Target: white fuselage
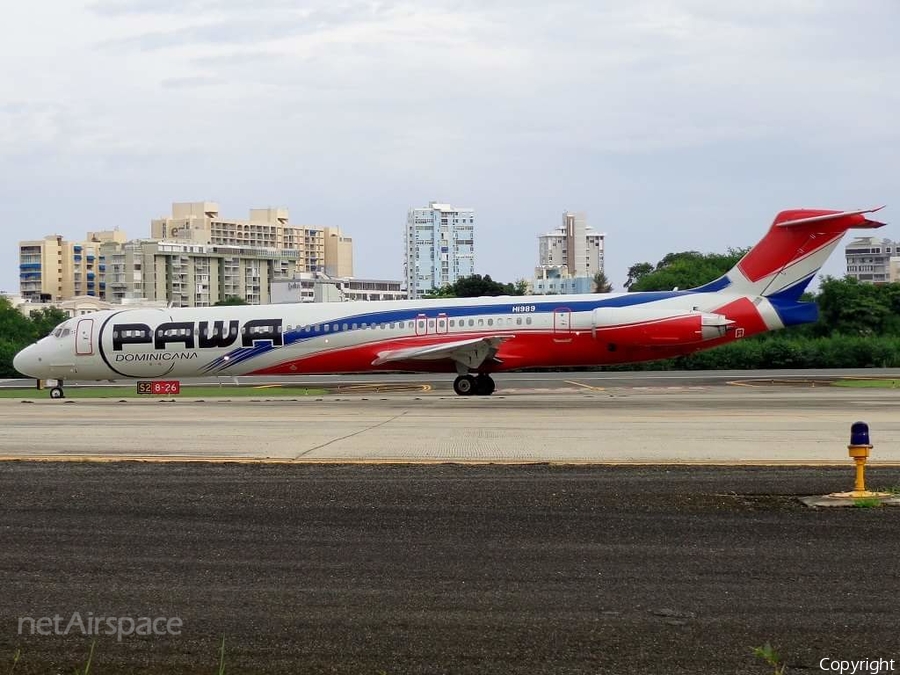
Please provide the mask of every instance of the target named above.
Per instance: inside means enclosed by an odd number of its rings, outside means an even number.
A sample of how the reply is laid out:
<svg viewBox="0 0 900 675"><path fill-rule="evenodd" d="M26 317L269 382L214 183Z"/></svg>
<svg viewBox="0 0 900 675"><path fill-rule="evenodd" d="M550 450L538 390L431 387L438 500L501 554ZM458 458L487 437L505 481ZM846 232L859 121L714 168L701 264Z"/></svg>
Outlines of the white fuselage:
<svg viewBox="0 0 900 675"><path fill-rule="evenodd" d="M595 342L609 341L610 332L659 323L669 318L708 313L736 298L723 293L676 292L555 296L512 296L406 301L265 305L192 308L106 310L73 318L16 357L15 368L31 377L60 379L181 378L209 375L244 375L254 373L358 372L370 368L384 350L439 344L481 336L506 337L513 361L507 367L531 367L578 363L588 364L608 362L608 351ZM766 302L758 307L769 329L780 327L778 316ZM423 365L423 370L436 370L434 362ZM403 364L402 370L417 369L414 364ZM441 369L452 371L452 363Z"/></svg>

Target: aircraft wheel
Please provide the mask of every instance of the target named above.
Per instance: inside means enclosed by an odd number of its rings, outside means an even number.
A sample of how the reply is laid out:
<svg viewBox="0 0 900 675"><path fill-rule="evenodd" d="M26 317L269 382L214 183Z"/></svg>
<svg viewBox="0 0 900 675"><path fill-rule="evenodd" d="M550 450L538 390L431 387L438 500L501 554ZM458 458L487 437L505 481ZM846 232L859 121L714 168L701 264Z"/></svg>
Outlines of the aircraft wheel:
<svg viewBox="0 0 900 675"><path fill-rule="evenodd" d="M491 376L483 373L476 378L476 394L484 396L488 396L493 394L496 388L496 384Z"/></svg>
<svg viewBox="0 0 900 675"><path fill-rule="evenodd" d="M57 386L50 389L50 397L53 399L60 399L65 398L64 391L62 387Z"/></svg>
<svg viewBox="0 0 900 675"><path fill-rule="evenodd" d="M456 394L462 396L468 396L476 393L477 387L476 379L471 375L461 375L456 378L453 387Z"/></svg>

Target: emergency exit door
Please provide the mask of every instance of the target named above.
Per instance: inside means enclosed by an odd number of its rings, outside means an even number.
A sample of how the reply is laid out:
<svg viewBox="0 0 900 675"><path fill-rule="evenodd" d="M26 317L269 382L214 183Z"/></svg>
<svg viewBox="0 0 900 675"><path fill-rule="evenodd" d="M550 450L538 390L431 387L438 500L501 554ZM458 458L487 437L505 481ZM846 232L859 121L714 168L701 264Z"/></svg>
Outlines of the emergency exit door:
<svg viewBox="0 0 900 675"><path fill-rule="evenodd" d="M571 330L572 317L571 316L571 310L563 308L564 309L556 309L553 316L554 322L554 333L561 334L568 334Z"/></svg>

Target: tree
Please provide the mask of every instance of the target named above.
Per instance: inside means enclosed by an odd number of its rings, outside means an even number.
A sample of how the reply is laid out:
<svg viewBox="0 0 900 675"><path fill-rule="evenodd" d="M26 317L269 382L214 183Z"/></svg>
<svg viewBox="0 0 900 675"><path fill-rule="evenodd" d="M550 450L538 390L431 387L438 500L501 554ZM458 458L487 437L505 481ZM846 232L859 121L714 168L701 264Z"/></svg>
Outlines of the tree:
<svg viewBox="0 0 900 675"><path fill-rule="evenodd" d="M521 278L512 283L513 291L509 294L519 296L527 295L529 291L529 281L523 278Z"/></svg>
<svg viewBox="0 0 900 675"><path fill-rule="evenodd" d="M25 346L36 338L33 323L10 303L8 299L0 297L0 341Z"/></svg>
<svg viewBox="0 0 900 675"><path fill-rule="evenodd" d="M247 305L249 304L245 299L238 296L229 296L225 298L214 303L214 306L232 306Z"/></svg>
<svg viewBox="0 0 900 675"><path fill-rule="evenodd" d="M657 265L653 272L644 274L630 284L629 291L656 291L694 288L713 281L733 268L749 249L732 249L723 254L710 253L704 254L694 251L679 252L667 254ZM642 263L631 267L629 274L635 268L646 264Z"/></svg>
<svg viewBox="0 0 900 675"><path fill-rule="evenodd" d="M594 292L599 293L610 293L613 289L613 288L604 271L597 271L593 278Z"/></svg>
<svg viewBox="0 0 900 675"><path fill-rule="evenodd" d="M633 284L654 271L654 267L651 263L645 262L633 264L628 270L628 276L624 286L630 290Z"/></svg>
<svg viewBox="0 0 900 675"><path fill-rule="evenodd" d="M67 313L55 307L43 307L43 308L32 310L29 315L35 337L38 339L51 333L55 327L70 318Z"/></svg>
<svg viewBox="0 0 900 675"><path fill-rule="evenodd" d="M829 276L822 280L816 300L819 307L820 319L815 328L818 335L848 335L859 336L896 335L900 334L900 284L895 283L879 285L861 282L851 277L837 279Z"/></svg>
<svg viewBox="0 0 900 675"><path fill-rule="evenodd" d="M16 353L31 343L50 332L50 330L44 330L44 326L38 327L35 321L25 316L5 298L0 298L0 377L17 377L22 376L13 369L12 361ZM49 316L43 309L32 313L44 317ZM62 321L54 321L51 328ZM62 320L66 319L68 315L62 314Z"/></svg>
<svg viewBox="0 0 900 675"><path fill-rule="evenodd" d="M474 297L508 295L524 295L527 288L527 282L520 280L514 283L504 283L495 281L488 275L473 274L469 276L459 278L455 283L446 285L440 288L432 290L425 294L424 298Z"/></svg>

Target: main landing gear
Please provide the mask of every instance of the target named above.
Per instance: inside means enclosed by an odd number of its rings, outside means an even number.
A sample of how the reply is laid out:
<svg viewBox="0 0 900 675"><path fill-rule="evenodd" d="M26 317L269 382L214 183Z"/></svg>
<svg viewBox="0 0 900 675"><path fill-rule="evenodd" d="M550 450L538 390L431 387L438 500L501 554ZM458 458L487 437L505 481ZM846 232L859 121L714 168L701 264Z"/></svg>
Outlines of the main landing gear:
<svg viewBox="0 0 900 675"><path fill-rule="evenodd" d="M494 393L496 386L494 381L490 375L486 374L480 374L476 376L468 374L458 376L454 382L454 390L457 395L464 396L477 395L488 396Z"/></svg>

